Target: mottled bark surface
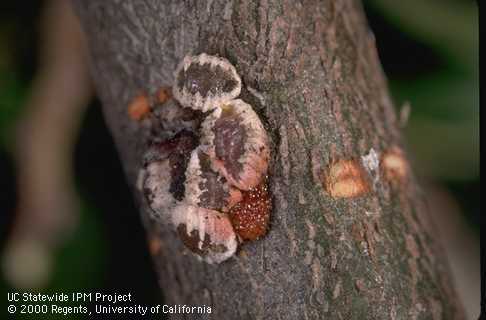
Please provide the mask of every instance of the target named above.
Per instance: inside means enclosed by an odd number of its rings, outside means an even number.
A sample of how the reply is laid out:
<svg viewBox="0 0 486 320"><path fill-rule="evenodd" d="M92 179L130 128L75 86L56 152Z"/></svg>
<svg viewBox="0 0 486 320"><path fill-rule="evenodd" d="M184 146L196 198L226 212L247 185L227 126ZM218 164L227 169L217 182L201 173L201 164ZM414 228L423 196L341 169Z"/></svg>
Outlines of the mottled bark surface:
<svg viewBox="0 0 486 320"><path fill-rule="evenodd" d="M384 154L402 146L398 124L378 59L373 36L369 30L360 4L351 0L319 1L231 1L86 0L74 2L88 36L92 60L92 70L107 121L114 137L130 184L135 184L145 146L140 125L127 116L127 105L141 89L153 93L162 85L171 85L176 64L188 53L218 54L230 60L236 67L243 80L242 98L251 104L263 120L272 140L272 159L270 181L273 203L270 232L264 239L244 245L237 256L220 265L207 265L188 255L174 232L167 227L158 227L150 221L144 202L140 201L142 218L150 236L161 287L168 303L212 306L211 319L461 319L462 311L454 292L439 246L429 222L423 198L410 171L387 171L382 162ZM331 164L344 159L353 159L357 165L364 165L370 189L360 196L348 198L333 198L323 187L321 176ZM134 188L136 198L141 199L141 194Z"/></svg>

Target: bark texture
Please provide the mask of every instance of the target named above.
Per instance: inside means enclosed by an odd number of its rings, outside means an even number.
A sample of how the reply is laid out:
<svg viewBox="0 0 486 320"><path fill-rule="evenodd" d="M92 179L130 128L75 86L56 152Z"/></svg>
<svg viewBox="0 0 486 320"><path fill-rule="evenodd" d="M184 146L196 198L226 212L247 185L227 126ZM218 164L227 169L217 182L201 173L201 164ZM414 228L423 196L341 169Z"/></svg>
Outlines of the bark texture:
<svg viewBox="0 0 486 320"><path fill-rule="evenodd" d="M140 200L142 219L148 231L160 281L167 303L212 306L211 319L462 319L463 313L454 291L442 253L429 221L424 199L410 171L387 173L382 164L383 155L396 148L403 148L397 120L377 55L373 36L368 27L360 4L352 0L319 1L269 0L254 1L84 0L74 2L87 34L91 53L93 75L109 126L116 142L130 184L135 185L145 146L141 126L127 117L127 105L141 89L153 94L162 85L172 85L174 68L186 54L204 52L225 57L235 65L243 81L242 98L253 106L263 120L272 139L272 160L270 178L273 207L270 231L264 239L244 245L237 256L219 266L207 265L188 255L174 231L151 223L140 193L134 188L135 196ZM334 198L323 188L322 175L332 164L340 160L350 160L365 167L370 187L364 195L350 198Z"/></svg>

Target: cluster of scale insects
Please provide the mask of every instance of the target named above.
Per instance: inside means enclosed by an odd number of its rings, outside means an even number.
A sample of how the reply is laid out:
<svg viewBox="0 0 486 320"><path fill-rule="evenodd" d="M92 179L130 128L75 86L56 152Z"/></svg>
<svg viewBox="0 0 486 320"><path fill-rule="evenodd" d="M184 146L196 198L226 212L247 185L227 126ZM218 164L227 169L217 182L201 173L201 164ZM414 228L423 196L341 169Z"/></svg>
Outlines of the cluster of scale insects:
<svg viewBox="0 0 486 320"><path fill-rule="evenodd" d="M267 175L270 152L268 135L260 119L249 104L238 98L241 91L241 79L233 65L224 58L203 54L195 56L186 56L176 70L172 91L161 89L152 103L146 96L139 96L128 106L132 118L141 119L148 111L152 130L139 179L144 197L151 209L153 218L159 222L171 224L187 248L209 263L220 263L235 254L239 243L258 239L267 232L271 208L271 202L267 185Z"/></svg>

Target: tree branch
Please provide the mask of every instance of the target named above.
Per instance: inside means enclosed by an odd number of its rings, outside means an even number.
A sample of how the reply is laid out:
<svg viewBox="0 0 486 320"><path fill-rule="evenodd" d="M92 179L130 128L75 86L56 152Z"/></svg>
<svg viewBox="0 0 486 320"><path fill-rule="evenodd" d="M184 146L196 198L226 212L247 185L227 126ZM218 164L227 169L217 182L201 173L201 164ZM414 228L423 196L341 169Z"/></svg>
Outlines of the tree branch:
<svg viewBox="0 0 486 320"><path fill-rule="evenodd" d="M153 94L162 86L172 85L174 69L186 54L204 52L225 57L235 66L243 80L242 99L251 104L265 124L273 143L270 183L273 205L270 231L264 239L242 245L238 256L220 265L207 265L189 255L173 231L156 225L148 217L148 209L139 191L133 190L141 205L143 221L150 235L161 286L168 303L212 306L214 319L402 319L409 318L462 319L463 313L452 287L441 249L434 237L422 196L405 158L397 122L376 52L373 36L369 30L360 4L351 0L321 1L156 1L74 0L89 40L94 78L107 120L115 139L129 182L134 186L146 145L141 126L127 117L127 105L141 89Z"/></svg>

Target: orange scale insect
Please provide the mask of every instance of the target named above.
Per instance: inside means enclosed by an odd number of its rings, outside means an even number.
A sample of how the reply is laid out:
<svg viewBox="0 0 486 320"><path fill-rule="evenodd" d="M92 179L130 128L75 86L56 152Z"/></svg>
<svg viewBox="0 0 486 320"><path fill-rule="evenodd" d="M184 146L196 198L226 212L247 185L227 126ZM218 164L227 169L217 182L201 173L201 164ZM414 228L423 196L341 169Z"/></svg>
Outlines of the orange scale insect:
<svg viewBox="0 0 486 320"><path fill-rule="evenodd" d="M242 192L242 200L233 207L231 209L228 213L235 231L242 240L256 240L265 235L268 229L270 218L270 214L272 207L271 199L268 190L268 186L265 180L261 184L247 191Z"/></svg>

